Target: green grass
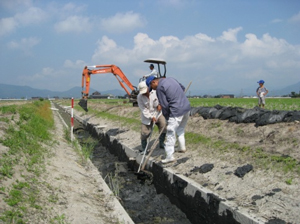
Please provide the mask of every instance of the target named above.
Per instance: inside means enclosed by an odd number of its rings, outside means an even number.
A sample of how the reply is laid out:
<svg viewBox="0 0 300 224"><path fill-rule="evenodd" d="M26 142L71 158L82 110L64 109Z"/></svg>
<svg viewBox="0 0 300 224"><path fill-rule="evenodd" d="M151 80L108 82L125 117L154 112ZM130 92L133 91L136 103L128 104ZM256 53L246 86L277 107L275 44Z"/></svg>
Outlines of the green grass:
<svg viewBox="0 0 300 224"><path fill-rule="evenodd" d="M237 143L231 143L221 140L215 140L211 138L207 137L203 135L189 132L185 132L186 142L189 146L189 148L193 148L195 146L203 145L205 149L210 150L217 150L221 153L231 152L236 151L239 156L243 156L244 158L248 158L248 161L254 164L258 167L261 167L267 169L271 169L285 173L291 172L295 172L300 174L300 162L293 158L288 156L279 155L275 155L268 153L264 152L262 148L258 148L254 150L249 146L241 145Z"/></svg>
<svg viewBox="0 0 300 224"><path fill-rule="evenodd" d="M81 145L78 144L80 143L76 140L72 141L70 137L70 133L68 129L65 129L64 132L64 136L67 141L72 144L72 146L79 156L80 158L79 164L84 165L87 163L88 159L92 159L93 151L95 147L98 143L98 141L91 137L85 138L84 141L80 142Z"/></svg>
<svg viewBox="0 0 300 224"><path fill-rule="evenodd" d="M250 98L229 98L231 99L223 98L190 98L189 100L191 104L192 107L212 107L216 105L226 106L227 107L240 107L244 108L249 109L253 108L258 105L258 99ZM300 110L300 106L299 99L295 98L266 98L266 104L265 109L272 110L284 110L289 111L296 110Z"/></svg>
<svg viewBox="0 0 300 224"><path fill-rule="evenodd" d="M35 102L24 104L19 106L15 105L0 107L0 113L1 121L5 121L9 126L5 129L5 135L0 139L0 143L9 148L6 153L1 154L0 161L0 180L7 178L11 178L11 185L0 189L7 194L5 201L9 208L0 215L0 220L6 223L27 223L26 218L27 208L30 207L36 209L36 211L44 209L39 203L39 195L38 186L43 185L35 178L45 171L45 157L49 155L49 150L43 146L53 144L51 131L54 126L54 121L49 101L35 101ZM14 178L15 166L23 167L25 175L21 174L22 181ZM12 120L4 119L8 116L12 116ZM18 114L20 116L14 116Z"/></svg>
<svg viewBox="0 0 300 224"><path fill-rule="evenodd" d="M212 107L216 105L231 107L240 107L248 109L254 108L254 107L258 106L258 99L256 98L199 98L189 98L190 103L192 107ZM300 110L299 98L266 98L266 109L271 110L285 110L287 111ZM124 99L88 99L88 109L89 107L89 103L101 103L111 105L121 105L127 107L132 107L132 103L123 103ZM80 110L82 110L78 105L78 100L76 100L75 107ZM70 105L70 102L64 100L64 104Z"/></svg>

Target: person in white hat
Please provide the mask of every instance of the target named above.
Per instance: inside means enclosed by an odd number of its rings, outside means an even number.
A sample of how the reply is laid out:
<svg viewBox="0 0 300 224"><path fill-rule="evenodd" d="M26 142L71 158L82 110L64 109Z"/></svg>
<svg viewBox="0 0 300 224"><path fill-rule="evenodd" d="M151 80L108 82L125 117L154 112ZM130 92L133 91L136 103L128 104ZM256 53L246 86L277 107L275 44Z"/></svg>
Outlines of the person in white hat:
<svg viewBox="0 0 300 224"><path fill-rule="evenodd" d="M158 100L155 90L150 92L149 91L148 86L147 86L145 81L143 81L138 84L139 93L137 97L138 106L139 106L141 113L141 123L142 121L141 130L141 143L142 149L140 150L141 152L145 150L147 144L147 140L150 135L152 129L153 123L154 121L158 128L160 133L163 129L163 131L161 135L160 134L159 142L160 148L164 148L164 142L166 134L166 121L162 113L158 113L161 111L161 107Z"/></svg>

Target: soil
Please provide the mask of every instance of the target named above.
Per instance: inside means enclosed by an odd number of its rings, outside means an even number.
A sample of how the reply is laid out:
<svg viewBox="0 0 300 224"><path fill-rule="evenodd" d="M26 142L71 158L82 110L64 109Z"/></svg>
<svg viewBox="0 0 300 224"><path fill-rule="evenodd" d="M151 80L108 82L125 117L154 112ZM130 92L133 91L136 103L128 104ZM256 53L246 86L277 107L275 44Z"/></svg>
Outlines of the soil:
<svg viewBox="0 0 300 224"><path fill-rule="evenodd" d="M185 132L198 134L211 140L205 145L190 137L186 143L187 147L187 153L174 153L176 160L184 159L182 163L175 163L166 165L175 172L187 176L207 188L215 192L222 198L230 202L236 208L268 222L299 223L300 217L300 185L299 172L291 171L285 172L280 169L281 163L267 162L257 162L248 153L230 146L225 148L221 147L233 142L241 148L249 146L248 150L254 151L258 149L269 155L279 156L284 155L296 159L299 168L300 154L300 123L296 122L290 123L280 123L258 127L253 124L237 124L219 120L205 120L199 116L194 116L189 119ZM82 166L76 153L70 144L64 139L63 126L56 112L54 112L55 124L54 138L57 143L52 146L53 156L47 158L46 172L41 176L39 181L49 183L52 187L46 187L42 184L38 190L44 197L41 202L45 208L45 214L37 215L33 211L28 213L28 223L49 223L51 217L64 215L66 223L132 223L118 201L108 189L98 170L93 163L89 162ZM121 129L117 137L120 142L136 150L140 150L140 133L135 124L129 125L123 123L121 118L114 121L106 119L91 112L86 113L81 110L75 110L74 114L93 124L102 126L104 131L114 128ZM111 105L92 101L88 103L89 110L102 111L128 118L139 119L139 108L131 107L127 104ZM157 148L152 155L158 162L164 157L164 150ZM0 212L7 206L2 199L6 196L3 192L0 196ZM245 165L251 165L243 168L250 168L237 177L236 173ZM57 204L50 203L49 198L52 194L57 198ZM9 186L11 179L1 181L1 186ZM204 164L208 164L208 172L199 172ZM151 143L156 139L158 132L156 127ZM8 150L0 144L0 154ZM19 174L16 178L20 178L23 169L19 167ZM5 133L1 127L0 136ZM217 147L214 142L221 142ZM129 191L127 197L131 197Z"/></svg>
<svg viewBox="0 0 300 224"><path fill-rule="evenodd" d="M92 224L107 223L111 224L116 223L120 223L129 224L133 222L119 202L108 187L97 169L89 159L83 164L79 156L71 145L65 138L63 123L57 112L54 111L55 128L53 132L53 140L55 144L51 145L49 149L50 153L46 159L45 173L39 176L36 181L40 183L35 190L39 194L38 205L42 207L42 211L29 207L23 218L28 223L69 223L80 224L87 223ZM17 181L24 181L22 177L31 174L25 172L23 167L16 166L14 170L14 176L11 178L7 178L0 180L0 187L9 190L13 182ZM11 208L3 201L9 194L0 190L0 215L4 214L4 211ZM5 123L1 122L0 138L4 135ZM0 155L8 150L8 148L0 144ZM17 102L12 103L7 103L4 105L16 104ZM8 223L15 223L13 221Z"/></svg>
<svg viewBox="0 0 300 224"><path fill-rule="evenodd" d="M189 120L185 132L197 134L209 140L206 144L202 144L199 140L189 137L186 143L187 147L186 153L174 153L175 158L182 162L166 165L176 173L184 175L190 178L219 195L222 198L230 202L232 206L251 215L267 222L299 223L300 217L300 181L299 177L300 145L300 125L298 121L290 123L279 123L257 127L252 123L237 124L222 120L205 120L200 116L194 115ZM97 116L92 112L86 113L80 110L74 113L93 124L102 126L104 131L114 128L122 129L117 136L118 140L124 144L136 150L140 150L140 136L139 129L134 125L126 125L122 122L122 118L113 121ZM96 102L89 102L88 106L90 111L107 112L122 117L139 119L139 108L123 105L112 105ZM289 171L284 171L281 163L272 158L289 158L290 165L296 164L297 170ZM152 155L158 163L164 157L164 150L157 148ZM202 165L212 168L209 172L199 172ZM156 127L151 142L152 144L159 133ZM259 156L253 158L254 152ZM268 159L260 159L266 155Z"/></svg>

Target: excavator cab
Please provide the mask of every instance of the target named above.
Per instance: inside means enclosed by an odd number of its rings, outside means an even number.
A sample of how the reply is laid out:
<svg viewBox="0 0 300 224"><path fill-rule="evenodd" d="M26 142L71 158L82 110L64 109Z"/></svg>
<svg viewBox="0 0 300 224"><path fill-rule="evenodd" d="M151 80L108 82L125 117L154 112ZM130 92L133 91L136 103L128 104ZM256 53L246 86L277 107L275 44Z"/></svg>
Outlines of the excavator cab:
<svg viewBox="0 0 300 224"><path fill-rule="evenodd" d="M162 59L153 58L149 58L149 59L144 60L144 62L149 63L155 64L157 65L158 73L158 78L165 78L166 76L166 61L165 61ZM162 69L163 66L163 71Z"/></svg>

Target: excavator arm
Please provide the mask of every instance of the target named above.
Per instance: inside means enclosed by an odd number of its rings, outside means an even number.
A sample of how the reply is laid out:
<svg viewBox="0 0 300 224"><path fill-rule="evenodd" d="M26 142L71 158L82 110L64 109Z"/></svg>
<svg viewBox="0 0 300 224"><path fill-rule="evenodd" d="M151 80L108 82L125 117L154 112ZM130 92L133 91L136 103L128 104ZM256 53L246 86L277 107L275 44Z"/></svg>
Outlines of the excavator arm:
<svg viewBox="0 0 300 224"><path fill-rule="evenodd" d="M97 65L92 67L96 68L93 70L89 70L86 65L82 73L82 98L79 103L80 106L86 111L88 111L87 106L87 100L89 95L90 81L91 75L98 74L111 73L115 76L118 81L120 85L125 91L128 95L133 105L136 105L137 101L136 99L138 94L137 88L131 84L131 83L127 78L120 68L114 65ZM127 87L124 85L126 83Z"/></svg>

